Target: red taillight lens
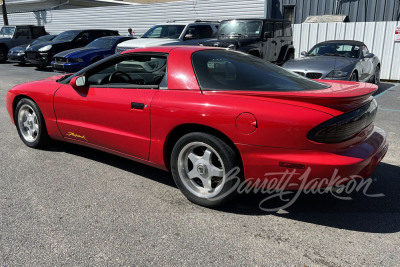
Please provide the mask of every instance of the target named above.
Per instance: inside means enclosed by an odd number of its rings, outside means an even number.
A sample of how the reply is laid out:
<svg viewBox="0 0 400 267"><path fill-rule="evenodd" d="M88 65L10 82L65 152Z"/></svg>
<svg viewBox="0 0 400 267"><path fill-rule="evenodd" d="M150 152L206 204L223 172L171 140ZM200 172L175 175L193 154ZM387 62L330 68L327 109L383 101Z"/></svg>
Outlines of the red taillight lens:
<svg viewBox="0 0 400 267"><path fill-rule="evenodd" d="M320 143L337 143L345 141L351 139L372 123L376 115L377 109L377 103L375 99L374 100L365 105L358 109L331 119L321 124L314 128L308 133L307 138L312 141Z"/></svg>

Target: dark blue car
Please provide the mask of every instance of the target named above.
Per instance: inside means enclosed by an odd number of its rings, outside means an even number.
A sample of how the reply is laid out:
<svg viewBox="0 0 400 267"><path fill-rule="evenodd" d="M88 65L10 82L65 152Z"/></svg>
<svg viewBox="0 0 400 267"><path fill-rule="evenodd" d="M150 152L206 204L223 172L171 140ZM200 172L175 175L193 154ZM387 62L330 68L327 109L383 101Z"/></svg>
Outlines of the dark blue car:
<svg viewBox="0 0 400 267"><path fill-rule="evenodd" d="M108 36L99 38L90 43L86 46L82 48L73 49L64 51L59 53L54 56L54 61L51 62L54 71L69 72L76 72L89 65L108 56L115 54L115 49L117 45L122 42L133 38L132 37L112 36Z"/></svg>

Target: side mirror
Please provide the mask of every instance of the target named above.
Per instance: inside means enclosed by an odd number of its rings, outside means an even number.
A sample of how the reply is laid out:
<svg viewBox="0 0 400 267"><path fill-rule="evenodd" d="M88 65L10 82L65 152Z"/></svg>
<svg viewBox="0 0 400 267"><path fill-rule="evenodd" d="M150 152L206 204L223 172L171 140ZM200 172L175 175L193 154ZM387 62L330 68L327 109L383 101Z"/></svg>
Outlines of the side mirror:
<svg viewBox="0 0 400 267"><path fill-rule="evenodd" d="M307 52L306 51L302 51L301 54L301 56L307 56Z"/></svg>
<svg viewBox="0 0 400 267"><path fill-rule="evenodd" d="M184 36L184 40L189 40L194 39L194 35L192 34L187 34Z"/></svg>
<svg viewBox="0 0 400 267"><path fill-rule="evenodd" d="M70 82L70 84L74 89L78 89L84 87L86 87L86 77L84 76L77 76L73 78L72 78Z"/></svg>
<svg viewBox="0 0 400 267"><path fill-rule="evenodd" d="M271 38L273 37L273 35L272 31L266 31L264 34L264 39Z"/></svg>
<svg viewBox="0 0 400 267"><path fill-rule="evenodd" d="M373 58L374 56L375 55L371 53L367 53L364 57L365 58Z"/></svg>

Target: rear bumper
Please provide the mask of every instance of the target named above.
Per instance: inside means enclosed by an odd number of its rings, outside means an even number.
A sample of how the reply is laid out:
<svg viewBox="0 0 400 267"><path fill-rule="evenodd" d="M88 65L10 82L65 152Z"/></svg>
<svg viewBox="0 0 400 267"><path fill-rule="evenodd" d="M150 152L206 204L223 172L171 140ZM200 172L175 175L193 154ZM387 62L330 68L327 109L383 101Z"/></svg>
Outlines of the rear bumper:
<svg viewBox="0 0 400 267"><path fill-rule="evenodd" d="M377 127L375 127L365 141L355 146L339 151L334 151L330 152L313 150L301 150L261 147L246 145L237 145L243 160L245 178L248 183L252 183L256 187L280 189L285 190L299 190L304 189L333 187L349 181L353 179L360 179L369 177L374 171L379 163L385 155L388 149L385 132ZM298 164L297 169L289 169L285 167L280 167L280 163L285 163Z"/></svg>

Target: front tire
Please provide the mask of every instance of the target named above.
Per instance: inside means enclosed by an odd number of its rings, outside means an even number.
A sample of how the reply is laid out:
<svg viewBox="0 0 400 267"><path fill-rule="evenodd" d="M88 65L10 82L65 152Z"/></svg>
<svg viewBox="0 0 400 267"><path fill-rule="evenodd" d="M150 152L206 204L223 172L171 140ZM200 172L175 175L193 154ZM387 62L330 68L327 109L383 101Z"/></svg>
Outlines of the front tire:
<svg viewBox="0 0 400 267"><path fill-rule="evenodd" d="M373 82L375 83L373 84L379 85L380 83L380 66L376 66L374 78Z"/></svg>
<svg viewBox="0 0 400 267"><path fill-rule="evenodd" d="M350 77L350 81L358 82L359 80L359 78L357 72L353 72Z"/></svg>
<svg viewBox="0 0 400 267"><path fill-rule="evenodd" d="M196 204L207 207L215 207L221 205L229 200L236 195L236 187L241 181L241 172L237 153L228 145L224 141L217 137L209 134L198 132L187 134L180 138L175 145L172 151L171 160L171 170L175 183L188 200Z"/></svg>
<svg viewBox="0 0 400 267"><path fill-rule="evenodd" d="M17 129L19 135L22 141L28 146L34 148L40 148L45 146L49 142L49 138L45 124L45 122L42 114L36 103L29 99L25 98L19 101L16 107L14 114L15 122Z"/></svg>
<svg viewBox="0 0 400 267"><path fill-rule="evenodd" d="M3 48L5 47L0 47L0 63L5 63L7 59L7 51L8 53L7 49Z"/></svg>

